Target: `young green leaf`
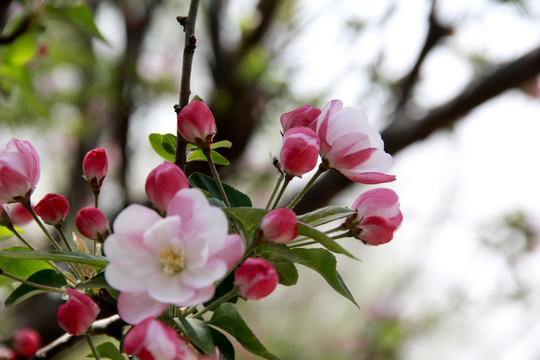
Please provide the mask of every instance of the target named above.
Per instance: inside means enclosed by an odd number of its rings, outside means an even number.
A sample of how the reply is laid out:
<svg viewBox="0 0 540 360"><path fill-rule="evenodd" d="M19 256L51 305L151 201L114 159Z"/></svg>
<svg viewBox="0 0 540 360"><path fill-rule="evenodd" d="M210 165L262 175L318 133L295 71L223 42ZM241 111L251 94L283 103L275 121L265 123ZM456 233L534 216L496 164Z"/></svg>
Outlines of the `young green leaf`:
<svg viewBox="0 0 540 360"><path fill-rule="evenodd" d="M354 256L340 245L333 239L324 233L319 231L311 226L300 222L298 222L298 228L299 234L310 238L314 240L332 252L342 254L354 259L357 257Z"/></svg>
<svg viewBox="0 0 540 360"><path fill-rule="evenodd" d="M211 332L211 328L202 321L194 318L182 318L175 320L177 324L183 332L185 336L187 336L192 343L207 354L213 354L215 351L215 345L212 336Z"/></svg>
<svg viewBox="0 0 540 360"><path fill-rule="evenodd" d="M29 260L44 260L59 261L71 263L77 263L89 265L97 269L103 269L108 263L107 259L102 256L62 250L29 250L25 250L17 251L0 251L0 259L5 258Z"/></svg>
<svg viewBox="0 0 540 360"><path fill-rule="evenodd" d="M298 259L298 263L314 270L320 274L335 291L349 300L358 307L358 305L337 271L337 261L334 255L327 250L319 248L307 249L302 249L298 248L293 250Z"/></svg>
<svg viewBox="0 0 540 360"><path fill-rule="evenodd" d="M162 134L153 133L149 135L149 140L152 147L156 152L160 156L167 161L171 162L175 162L176 152L176 136L170 133Z"/></svg>
<svg viewBox="0 0 540 360"><path fill-rule="evenodd" d="M75 289L100 288L111 288L108 284L105 279L104 272L100 272L100 273L89 279L83 282L78 283L75 287Z"/></svg>
<svg viewBox="0 0 540 360"><path fill-rule="evenodd" d="M63 21L70 23L77 28L82 31L105 42L107 42L97 27L94 20L94 16L90 8L84 4L74 6L67 6L59 7L50 5L46 7L49 16L57 19Z"/></svg>
<svg viewBox="0 0 540 360"><path fill-rule="evenodd" d="M43 260L29 260L21 261L17 258L3 257L0 255L0 269L11 275L21 278L25 279L31 275L41 270L48 269L52 269L52 266ZM20 251L26 251L29 249L25 247L12 247L5 249L3 249L0 253L7 252ZM14 280L10 278L4 277L0 277L0 286L12 283Z"/></svg>
<svg viewBox="0 0 540 360"><path fill-rule="evenodd" d="M101 358L105 358L115 360L125 360L125 358L120 351L117 346L110 342L106 342L96 346L96 348L97 352L100 357ZM91 352L85 357L90 358L94 358L94 354Z"/></svg>
<svg viewBox="0 0 540 360"><path fill-rule="evenodd" d="M296 284L298 280L298 271L293 263L298 261L296 254L284 244L264 244L258 247L258 254L263 258L269 261L275 268L279 276L279 283L285 286L291 286Z"/></svg>
<svg viewBox="0 0 540 360"><path fill-rule="evenodd" d="M215 326L224 330L233 336L245 349L254 354L267 359L274 360L279 360L276 356L270 353L257 338L242 318L233 304L225 303L216 309L212 317L208 322L211 325Z"/></svg>
<svg viewBox="0 0 540 360"><path fill-rule="evenodd" d="M0 241L8 239L14 236L12 232L5 227L1 226L0 227Z"/></svg>
<svg viewBox="0 0 540 360"><path fill-rule="evenodd" d="M188 155L185 162L200 161L207 161L206 157L203 152L202 149L198 148L196 149L188 152ZM219 165L229 165L229 161L223 156L217 152L213 150L211 152L211 157L214 164Z"/></svg>
<svg viewBox="0 0 540 360"><path fill-rule="evenodd" d="M34 283L60 289L67 286L66 279L55 270L47 269L38 272L25 279ZM5 302L5 306L8 307L24 300L36 294L46 292L45 290L28 285L23 283L16 288L8 297Z"/></svg>
<svg viewBox="0 0 540 360"><path fill-rule="evenodd" d="M206 191L216 198L222 200L224 200L220 193L218 185L214 179L210 177L200 173L193 173L189 178L189 182L192 186ZM245 194L236 189L229 185L223 184L224 189L230 203L232 207L251 207L252 205L250 198Z"/></svg>
<svg viewBox="0 0 540 360"><path fill-rule="evenodd" d="M238 207L234 208L226 208L222 209L225 213L244 229L245 233L248 234L255 230L258 227L261 220L268 212L267 210L255 208L247 207Z"/></svg>
<svg viewBox="0 0 540 360"><path fill-rule="evenodd" d="M344 218L355 213L355 212L349 209L344 207L332 206L328 206L323 208L298 216L298 221L309 225L313 227L328 223L335 220L339 219Z"/></svg>

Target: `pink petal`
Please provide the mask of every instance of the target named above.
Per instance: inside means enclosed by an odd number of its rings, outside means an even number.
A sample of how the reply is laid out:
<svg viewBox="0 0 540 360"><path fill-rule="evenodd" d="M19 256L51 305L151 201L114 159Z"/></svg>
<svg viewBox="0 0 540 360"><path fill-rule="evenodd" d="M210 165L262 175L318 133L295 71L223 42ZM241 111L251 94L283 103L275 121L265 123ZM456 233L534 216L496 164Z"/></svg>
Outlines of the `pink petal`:
<svg viewBox="0 0 540 360"><path fill-rule="evenodd" d="M119 294L118 303L118 312L122 320L130 324L136 324L148 318L155 318L164 312L167 308L168 304L157 301L148 296L145 292L137 293L131 293L123 292Z"/></svg>
<svg viewBox="0 0 540 360"><path fill-rule="evenodd" d="M142 237L145 231L152 225L162 219L160 215L152 209L136 204L132 204L119 213L113 224L113 231L119 233L128 233Z"/></svg>

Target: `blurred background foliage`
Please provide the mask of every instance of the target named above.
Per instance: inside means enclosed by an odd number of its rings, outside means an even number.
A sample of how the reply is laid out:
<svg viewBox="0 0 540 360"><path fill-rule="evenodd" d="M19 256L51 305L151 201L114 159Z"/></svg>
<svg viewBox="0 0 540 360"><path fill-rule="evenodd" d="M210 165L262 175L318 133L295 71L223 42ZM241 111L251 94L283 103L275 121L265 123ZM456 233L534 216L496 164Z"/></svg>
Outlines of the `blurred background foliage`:
<svg viewBox="0 0 540 360"><path fill-rule="evenodd" d="M321 108L339 85L348 85L349 104L365 108L382 132L387 150L393 155L437 131L452 132L456 123L472 110L512 88L527 97L539 97L540 45L508 56L496 56L479 48L465 49L454 39L473 28L482 15L503 12L525 23L535 21L540 12L534 1L516 0L481 1L462 9L459 16L445 17L449 1L415 1L419 15L408 23L403 21L407 1L389 0L378 6L380 12L346 12L359 5L354 1L316 2L293 0L202 0L196 32L198 41L193 70L192 90L204 98L214 112L218 125L217 140L228 139L234 144L225 154L233 165L221 170L226 180L252 193L256 204L264 200L274 175L266 144L261 146L261 137L279 132L278 115L307 103ZM147 173L159 160L150 150L147 137L150 132L175 133L176 119L173 106L178 100L183 32L175 17L187 14L188 0L123 0L79 1L3 0L0 5L0 127L3 141L15 133L34 139L43 159L48 191L66 194L73 210L88 204L90 196L81 177L80 165L85 152L97 146L106 147L113 170L104 189L103 206L112 217L130 202L144 202L143 185ZM401 311L399 295L407 291L418 269L411 267L385 278L386 288L377 300L363 295L370 292L369 278L356 290L365 305L359 313L332 296L319 294L318 280L304 273L306 286L282 290L273 298L243 307L264 343L285 359L386 360L403 358L412 339L429 341L429 334L454 315L467 309L468 295L457 289L444 308L427 308L412 317ZM539 234L526 212L513 212L480 230L483 246L505 261L510 275L527 253L535 252ZM465 79L452 94L438 98L426 96L425 66L436 67L438 62L428 60L448 51L467 65ZM57 325L47 309L29 313L31 306L45 306L46 299L42 297L26 306L22 304L2 316L14 326L29 325L40 328L50 339L59 333L45 328ZM326 204L351 185L343 176L328 174L296 210L301 213ZM399 47L387 36L400 20L400 27L410 27L411 54L395 68L389 65L397 57L393 48ZM515 275L517 288L492 300L497 303L527 299L529 283ZM319 319L301 326L291 314L302 313L301 319ZM332 53L334 45L346 50L347 56ZM186 172L207 170L195 163ZM311 73L298 82L306 67ZM279 150L279 137L276 141L269 146ZM294 334L295 339L284 339L282 334ZM319 34L339 34L334 39ZM366 258L375 251L362 250ZM2 333L7 338L9 329L3 326ZM274 309L265 315L265 306ZM440 74L447 64L442 60Z"/></svg>

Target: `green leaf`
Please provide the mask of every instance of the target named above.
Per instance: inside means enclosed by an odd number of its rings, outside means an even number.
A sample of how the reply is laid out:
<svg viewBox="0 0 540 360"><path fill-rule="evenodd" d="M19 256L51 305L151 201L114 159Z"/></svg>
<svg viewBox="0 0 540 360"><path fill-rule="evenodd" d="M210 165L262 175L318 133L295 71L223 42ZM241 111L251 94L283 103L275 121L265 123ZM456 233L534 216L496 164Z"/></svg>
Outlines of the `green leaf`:
<svg viewBox="0 0 540 360"><path fill-rule="evenodd" d="M14 42L6 46L2 54L2 62L8 63L19 67L23 66L30 62L33 59L37 52L38 44L38 32L34 30L28 31L17 37Z"/></svg>
<svg viewBox="0 0 540 360"><path fill-rule="evenodd" d="M37 272L26 279L27 280L38 284L61 289L67 285L64 277L55 270L46 269ZM16 288L8 297L5 302L5 306L8 307L24 300L36 294L45 292L47 291L23 283Z"/></svg>
<svg viewBox="0 0 540 360"><path fill-rule="evenodd" d="M11 248L3 249L0 253L0 268L7 273L16 277L25 279L31 275L41 270L48 269L54 269L45 260L32 260L20 261L18 258L2 257L2 253L21 251L28 251L28 247L9 247ZM15 280L5 277L0 277L0 286L12 283Z"/></svg>
<svg viewBox="0 0 540 360"><path fill-rule="evenodd" d="M208 323L224 330L233 336L245 349L254 354L267 359L274 360L278 359L275 355L271 354L256 337L248 326L241 317L234 305L226 302L216 309L212 317Z"/></svg>
<svg viewBox="0 0 540 360"><path fill-rule="evenodd" d="M352 302L358 307L358 305L337 271L337 261L334 255L325 249L303 249L297 248L292 251L297 255L298 263L314 270L320 274L334 290Z"/></svg>
<svg viewBox="0 0 540 360"><path fill-rule="evenodd" d="M94 21L94 16L90 8L84 4L80 4L82 5L61 7L47 6L47 11L49 16L58 20L70 23L81 31L99 39L105 42L108 42L106 40L100 32Z"/></svg>
<svg viewBox="0 0 540 360"><path fill-rule="evenodd" d="M29 260L44 260L59 261L71 263L78 263L92 266L93 268L102 269L108 264L108 260L105 257L97 255L92 255L84 253L74 252L62 250L28 250L24 251L0 251L0 259L5 258Z"/></svg>
<svg viewBox="0 0 540 360"><path fill-rule="evenodd" d="M215 347L211 332L211 328L204 322L194 318L181 318L175 321L182 331L189 339L195 346L202 350L206 354L213 354L215 351Z"/></svg>
<svg viewBox="0 0 540 360"><path fill-rule="evenodd" d="M75 289L79 289L96 288L100 289L103 288L111 288L105 279L104 272L100 272L100 273L89 279L83 282L78 283L75 287Z"/></svg>
<svg viewBox="0 0 540 360"><path fill-rule="evenodd" d="M233 143L227 140L222 140L211 144L211 149L213 150L219 148L231 148Z"/></svg>
<svg viewBox="0 0 540 360"><path fill-rule="evenodd" d="M357 260L357 258L327 235L308 225L300 222L298 222L298 228L299 234L310 238L314 240L332 252L342 254Z"/></svg>
<svg viewBox="0 0 540 360"><path fill-rule="evenodd" d="M260 222L264 216L268 213L268 210L261 209L248 207L238 207L234 208L224 208L222 209L225 213L243 228L245 232L245 234L249 234L253 231L258 227Z"/></svg>
<svg viewBox="0 0 540 360"><path fill-rule="evenodd" d="M203 152L202 149L198 148L194 150L189 152L185 162L200 161L207 161L206 157ZM211 157L214 164L221 165L229 165L229 161L223 156L217 152L212 150L211 153Z"/></svg>
<svg viewBox="0 0 540 360"><path fill-rule="evenodd" d="M219 348L220 354L220 360L235 360L235 352L234 347L227 337L221 332L214 328L210 327L210 329L214 344Z"/></svg>
<svg viewBox="0 0 540 360"><path fill-rule="evenodd" d="M0 226L0 241L8 239L12 237L13 235L13 233L8 229L6 227Z"/></svg>
<svg viewBox="0 0 540 360"><path fill-rule="evenodd" d="M200 173L194 173L189 177L189 181L192 187L196 187L206 191L216 198L220 200L224 200L220 193L218 185L214 179L210 177ZM252 205L250 198L245 194L237 190L231 186L223 183L224 190L232 207L251 207Z"/></svg>
<svg viewBox="0 0 540 360"><path fill-rule="evenodd" d="M315 211L298 216L298 221L309 225L313 227L328 223L332 221L346 217L355 213L355 212L349 209L344 207L332 206L328 206L323 208L315 210Z"/></svg>
<svg viewBox="0 0 540 360"><path fill-rule="evenodd" d="M295 253L284 244L264 244L258 247L258 254L263 258L269 261L275 268L279 276L279 283L286 286L291 286L296 284L298 280L298 272L293 262L298 262L298 259Z"/></svg>
<svg viewBox="0 0 540 360"><path fill-rule="evenodd" d="M176 142L177 140L175 135L169 133L163 134L153 133L149 135L149 140L152 147L156 152L160 156L164 159L170 162L175 162L176 152Z"/></svg>
<svg viewBox="0 0 540 360"><path fill-rule="evenodd" d="M118 348L117 346L110 342L106 342L96 346L97 354L102 358L106 358L114 360L125 360L125 359L121 352ZM90 358L94 358L94 354L91 352L85 357Z"/></svg>

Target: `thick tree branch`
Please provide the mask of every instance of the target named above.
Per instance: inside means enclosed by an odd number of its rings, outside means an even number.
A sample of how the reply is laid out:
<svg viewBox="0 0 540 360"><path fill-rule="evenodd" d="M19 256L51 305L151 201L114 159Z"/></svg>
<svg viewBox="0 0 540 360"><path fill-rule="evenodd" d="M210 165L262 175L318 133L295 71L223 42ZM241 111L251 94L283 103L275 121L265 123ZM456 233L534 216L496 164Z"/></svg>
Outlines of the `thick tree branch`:
<svg viewBox="0 0 540 360"><path fill-rule="evenodd" d="M177 114L188 104L191 93L190 85L193 59L194 54L196 47L196 40L194 32L199 4L199 0L191 0L190 6L187 17L177 17L177 19L184 29L185 35L184 47L179 100L179 104L174 107L176 114ZM175 162L183 171L185 167L185 160L186 142L177 131L177 146Z"/></svg>
<svg viewBox="0 0 540 360"><path fill-rule="evenodd" d="M419 119L411 119L404 116L397 119L386 129L382 133L382 137L385 142L385 150L389 153L394 155L412 143L426 138L435 131L449 126L483 103L501 94L505 91L518 86L540 73L540 46L514 61L501 65L488 75L477 79L471 83L458 95L450 101L427 112L425 116ZM309 190L318 196L306 196L295 208L296 213L303 213L327 204L334 195L343 190L353 182L335 172L328 172Z"/></svg>
<svg viewBox="0 0 540 360"><path fill-rule="evenodd" d="M453 30L452 28L441 25L436 17L435 11L436 7L436 0L433 0L431 9L428 20L429 22L429 28L424 43L423 47L414 65L408 74L404 78L399 81L398 98L398 102L396 106L396 112L400 112L410 98L414 86L418 79L419 72L427 56L430 52L439 42L443 38L452 34Z"/></svg>

